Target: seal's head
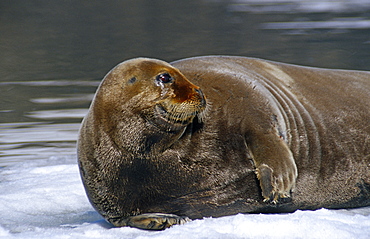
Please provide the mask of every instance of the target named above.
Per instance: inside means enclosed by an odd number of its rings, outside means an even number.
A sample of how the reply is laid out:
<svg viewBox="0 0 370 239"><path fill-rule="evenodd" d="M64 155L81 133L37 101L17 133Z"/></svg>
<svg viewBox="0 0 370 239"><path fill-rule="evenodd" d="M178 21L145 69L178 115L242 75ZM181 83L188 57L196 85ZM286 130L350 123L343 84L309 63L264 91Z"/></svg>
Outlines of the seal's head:
<svg viewBox="0 0 370 239"><path fill-rule="evenodd" d="M205 97L199 87L191 83L180 71L169 64L163 61L145 58L137 58L120 63L106 75L97 92L92 106L94 110L94 118L98 120L97 125L105 126L105 131L112 135L112 131L118 134L133 134L132 140L140 134L143 136L143 131L148 130L153 127L162 132L182 132L185 128L195 117L203 112L206 106L206 102ZM116 135L115 140L123 137Z"/></svg>

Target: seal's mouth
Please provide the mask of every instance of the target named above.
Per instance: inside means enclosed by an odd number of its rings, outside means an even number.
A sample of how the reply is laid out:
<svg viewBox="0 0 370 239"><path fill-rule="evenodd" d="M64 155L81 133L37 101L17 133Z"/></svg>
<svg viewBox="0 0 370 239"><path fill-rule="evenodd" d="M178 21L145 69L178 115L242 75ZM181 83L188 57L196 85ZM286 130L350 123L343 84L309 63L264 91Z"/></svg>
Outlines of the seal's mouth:
<svg viewBox="0 0 370 239"><path fill-rule="evenodd" d="M186 125L190 123L194 118L195 116L199 114L203 111L205 107L204 106L200 106L190 105L186 103L176 104L168 104L168 105L161 103L163 104L160 104L156 105L155 109L156 113L156 116L161 118L169 123L176 125L180 124L181 125Z"/></svg>
<svg viewBox="0 0 370 239"><path fill-rule="evenodd" d="M205 97L200 89L196 89L189 96L184 99L177 97L169 97L158 101L154 108L154 115L152 115L151 121L158 127L166 129L168 131L173 131L180 130L192 122L196 116L200 121L205 110L207 105Z"/></svg>
<svg viewBox="0 0 370 239"><path fill-rule="evenodd" d="M172 124L174 126L184 126L189 124L195 117L200 115L205 110L206 106L206 101L204 96L201 90L196 90L197 94L192 95L192 97L186 100L180 102L176 100L171 99L167 99L160 102L155 106L155 117L160 119L168 124Z"/></svg>

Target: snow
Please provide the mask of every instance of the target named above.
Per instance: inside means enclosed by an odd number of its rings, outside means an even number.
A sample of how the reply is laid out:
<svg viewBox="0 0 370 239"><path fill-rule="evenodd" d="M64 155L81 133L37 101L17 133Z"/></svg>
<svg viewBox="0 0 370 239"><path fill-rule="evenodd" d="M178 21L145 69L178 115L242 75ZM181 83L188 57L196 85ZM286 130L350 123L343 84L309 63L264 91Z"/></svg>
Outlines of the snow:
<svg viewBox="0 0 370 239"><path fill-rule="evenodd" d="M114 228L103 220L99 214L90 205L86 196L80 179L75 155L63 155L56 157L52 157L48 159L24 161L0 168L0 238L59 238L63 239L74 238L190 238L306 238L369 238L370 232L370 207L350 210L332 210L322 209L314 211L299 211L289 214L255 214L245 215L241 214L219 218L206 218L202 220L195 220L184 225L172 227L163 231L148 231L132 228Z"/></svg>

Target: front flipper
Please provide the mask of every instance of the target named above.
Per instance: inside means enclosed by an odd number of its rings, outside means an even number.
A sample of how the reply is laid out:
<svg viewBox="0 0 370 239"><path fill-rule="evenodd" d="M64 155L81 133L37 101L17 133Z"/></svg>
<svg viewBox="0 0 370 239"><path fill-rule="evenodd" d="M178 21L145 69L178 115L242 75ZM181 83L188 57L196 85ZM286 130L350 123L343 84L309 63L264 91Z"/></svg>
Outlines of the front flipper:
<svg viewBox="0 0 370 239"><path fill-rule="evenodd" d="M288 146L284 140L275 134L267 134L255 138L251 144L251 149L256 169L257 178L259 179L263 197L265 202L277 203L280 198L286 198L290 197L290 192L294 189L297 176L297 168L292 154Z"/></svg>
<svg viewBox="0 0 370 239"><path fill-rule="evenodd" d="M128 217L123 220L109 220L113 225L118 226L126 226L149 230L163 230L172 226L173 225L177 224L181 225L187 222L191 221L188 217L184 217L175 215L174 214L152 213L148 213L146 214L142 214Z"/></svg>
<svg viewBox="0 0 370 239"><path fill-rule="evenodd" d="M142 229L155 230L162 230L176 224L180 224L181 225L187 222L192 221L187 217L183 217L172 214L150 213L147 214L143 214L129 217L127 222L127 226L134 227Z"/></svg>

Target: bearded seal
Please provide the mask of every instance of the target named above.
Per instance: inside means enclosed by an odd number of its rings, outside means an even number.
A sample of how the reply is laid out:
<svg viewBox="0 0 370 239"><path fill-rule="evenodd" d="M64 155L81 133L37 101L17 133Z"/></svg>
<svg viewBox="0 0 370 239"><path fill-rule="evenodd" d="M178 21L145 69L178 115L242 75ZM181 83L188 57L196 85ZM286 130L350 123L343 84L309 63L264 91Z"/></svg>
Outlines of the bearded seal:
<svg viewBox="0 0 370 239"><path fill-rule="evenodd" d="M139 58L126 61L113 68L104 78L82 123L78 141L78 160L82 180L91 204L106 220L116 226L128 226L146 229L160 230L175 224L181 224L192 219L248 213L292 212L298 209L339 208L362 207L370 204L370 73L362 71L334 70L299 66L246 57L208 56L180 60L169 64L163 61L145 58Z"/></svg>

